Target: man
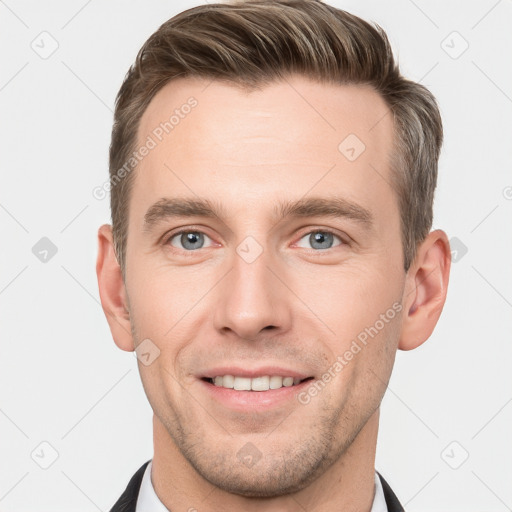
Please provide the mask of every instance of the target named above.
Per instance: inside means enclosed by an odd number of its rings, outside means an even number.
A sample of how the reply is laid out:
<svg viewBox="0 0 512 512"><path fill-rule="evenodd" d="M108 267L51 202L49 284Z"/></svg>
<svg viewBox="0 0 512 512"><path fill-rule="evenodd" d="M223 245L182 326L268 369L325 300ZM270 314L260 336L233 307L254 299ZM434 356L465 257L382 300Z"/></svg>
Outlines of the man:
<svg viewBox="0 0 512 512"><path fill-rule="evenodd" d="M450 248L445 232L430 229L443 127L434 97L422 86L401 77L384 31L360 19L316 0L251 1L191 8L168 21L146 42L125 79L117 99L110 157L112 224L100 227L97 269L101 301L117 347L136 352L143 386L153 410L154 457L138 470L111 511L402 511L397 497L374 467L380 404L391 373L397 349L411 350L429 339L445 303L450 267Z"/></svg>

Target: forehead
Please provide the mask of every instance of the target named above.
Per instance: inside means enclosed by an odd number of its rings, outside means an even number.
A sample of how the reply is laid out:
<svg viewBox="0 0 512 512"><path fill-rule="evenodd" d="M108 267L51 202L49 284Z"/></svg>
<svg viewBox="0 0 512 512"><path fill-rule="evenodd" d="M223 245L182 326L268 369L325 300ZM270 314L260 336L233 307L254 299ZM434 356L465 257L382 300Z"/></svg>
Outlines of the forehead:
<svg viewBox="0 0 512 512"><path fill-rule="evenodd" d="M383 99L368 85L322 84L300 76L295 76L248 91L227 83L195 78L177 79L164 86L155 96L142 116L138 133L139 147L146 145L151 148L137 166L133 195L146 203L170 196L198 196L218 199L218 193L236 209L262 205L262 196L272 199L272 194L301 197L314 190L315 194L328 194L336 190L351 198L358 198L369 204L392 198L388 163L392 147L393 133L392 117Z"/></svg>

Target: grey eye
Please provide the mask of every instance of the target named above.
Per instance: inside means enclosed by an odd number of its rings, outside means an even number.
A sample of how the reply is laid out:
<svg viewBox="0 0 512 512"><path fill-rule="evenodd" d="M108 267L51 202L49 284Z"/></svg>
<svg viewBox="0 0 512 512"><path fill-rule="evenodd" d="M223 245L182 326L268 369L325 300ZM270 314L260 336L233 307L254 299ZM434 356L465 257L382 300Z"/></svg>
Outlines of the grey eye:
<svg viewBox="0 0 512 512"><path fill-rule="evenodd" d="M342 240L338 236L328 231L317 230L305 235L301 240L307 239L307 241L313 249L323 250L332 248L334 239ZM299 246L304 247L303 244Z"/></svg>
<svg viewBox="0 0 512 512"><path fill-rule="evenodd" d="M200 232L194 231L184 231L179 233L178 233L171 237L170 242L172 246L184 249L188 251L192 251L196 249L200 249L204 247L205 239L205 234ZM181 247L175 243L175 240L179 240L179 244L181 244Z"/></svg>

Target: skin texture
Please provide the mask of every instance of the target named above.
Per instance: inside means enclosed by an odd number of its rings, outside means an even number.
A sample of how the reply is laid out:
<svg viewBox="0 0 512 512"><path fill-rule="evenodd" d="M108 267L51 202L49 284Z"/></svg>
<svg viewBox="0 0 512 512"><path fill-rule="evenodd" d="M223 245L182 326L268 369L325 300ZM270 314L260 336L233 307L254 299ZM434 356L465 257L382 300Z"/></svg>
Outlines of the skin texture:
<svg viewBox="0 0 512 512"><path fill-rule="evenodd" d="M397 197L390 185L388 160L392 147L393 125L384 102L370 87L324 85L296 75L249 93L226 83L187 78L173 81L159 91L144 114L138 131L141 145L160 123L193 96L198 104L138 165L130 200L125 282L115 257L110 225L100 227L97 271L102 304L116 345L129 352L148 337L161 353L148 367L139 361L141 379L154 413L154 452L152 482L161 501L168 509L288 511L370 510L374 493L374 466L380 404L391 373L397 349L410 350L422 344L433 332L446 298L451 255L445 232L432 231L422 244L408 273L404 271ZM198 375L215 366L232 365L248 368L275 364L320 379L360 334L394 306L400 309L306 405L292 398L277 408L234 410L211 399ZM277 219L272 211L278 202L309 198L328 198L342 197L368 210L374 220L371 229L353 218L321 216ZM209 200L222 206L225 215L213 218L192 217L164 218L146 227L145 212L160 199L177 197ZM337 147L350 134L356 134L366 148L353 162L346 158ZM249 264L236 249L250 235L263 251ZM193 249L186 249L180 236L170 237L181 229L205 233ZM254 445L261 458L249 468L237 454L245 447ZM326 230L335 235L322 250L309 235Z"/></svg>

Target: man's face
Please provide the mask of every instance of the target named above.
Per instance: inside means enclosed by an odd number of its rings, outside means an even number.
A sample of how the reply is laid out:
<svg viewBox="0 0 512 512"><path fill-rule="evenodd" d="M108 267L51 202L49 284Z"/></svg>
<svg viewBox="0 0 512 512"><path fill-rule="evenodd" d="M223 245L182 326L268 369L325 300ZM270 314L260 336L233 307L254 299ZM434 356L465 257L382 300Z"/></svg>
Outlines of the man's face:
<svg viewBox="0 0 512 512"><path fill-rule="evenodd" d="M250 93L226 84L190 79L172 81L153 98L139 126L139 144L145 144L149 135L158 143L138 165L130 201L126 261L126 290L135 345L149 338L161 354L149 366L139 363L142 382L154 412L169 437L167 442L207 480L227 491L245 495L273 496L302 488L339 459L370 418L378 417L378 408L390 375L399 337L405 278L397 198L389 183L393 125L383 100L369 87L322 85L297 76ZM172 206L174 200L206 201L217 215L191 214ZM156 129L193 96L198 103L166 134ZM298 384L265 391L247 391L245 386L279 387L281 377L293 377ZM321 208L327 201L336 202L339 210ZM210 379L225 376L220 387ZM300 209L285 208L301 200Z"/></svg>

